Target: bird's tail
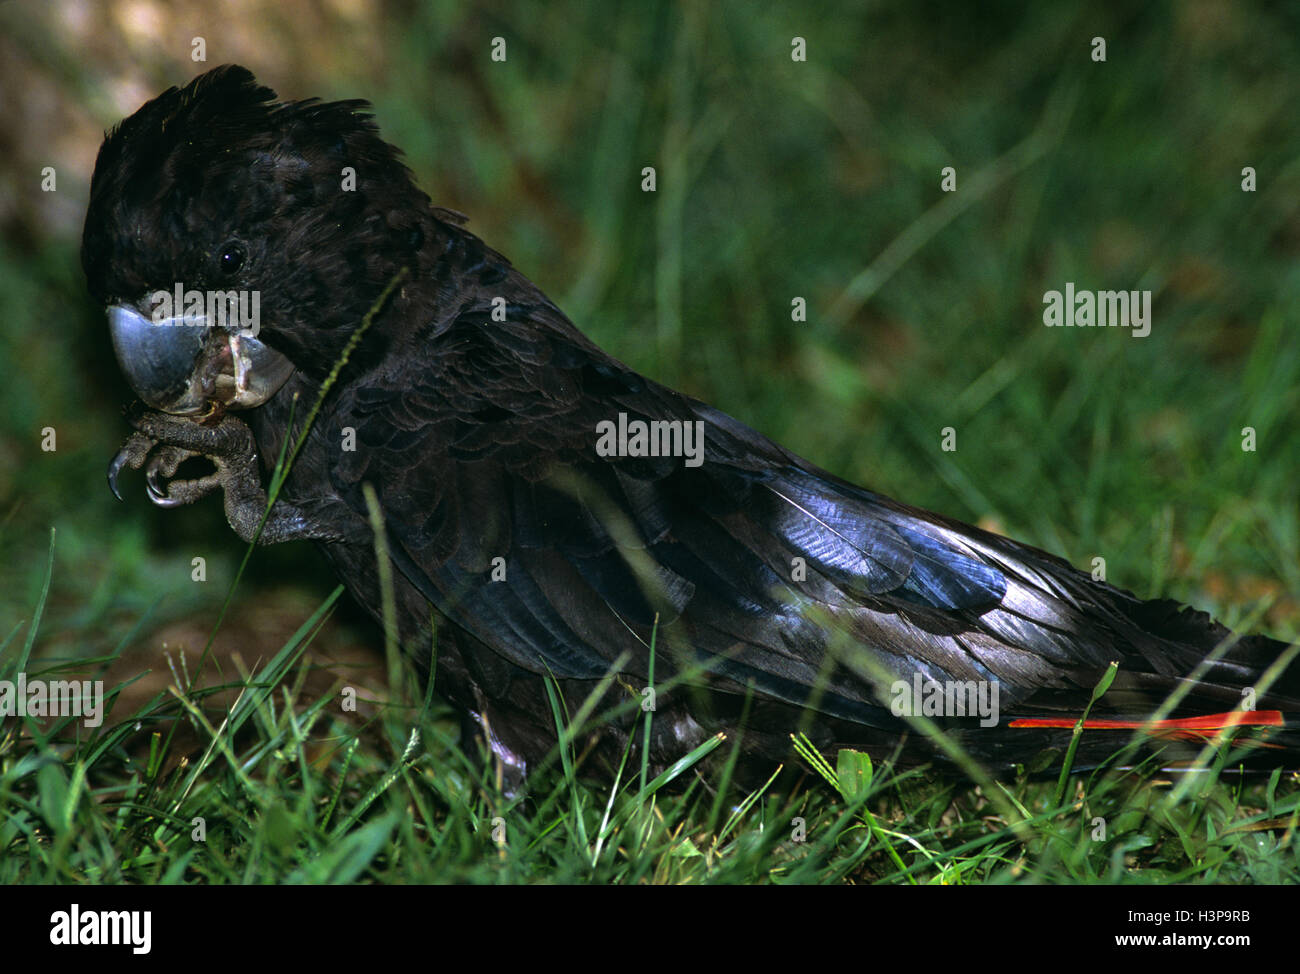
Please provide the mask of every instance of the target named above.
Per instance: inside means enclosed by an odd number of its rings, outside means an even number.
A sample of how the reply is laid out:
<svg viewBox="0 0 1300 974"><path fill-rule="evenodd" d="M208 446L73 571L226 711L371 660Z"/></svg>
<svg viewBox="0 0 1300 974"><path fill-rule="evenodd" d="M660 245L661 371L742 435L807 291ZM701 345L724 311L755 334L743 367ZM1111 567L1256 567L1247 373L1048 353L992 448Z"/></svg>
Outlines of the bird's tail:
<svg viewBox="0 0 1300 974"><path fill-rule="evenodd" d="M1094 765L1123 750L1129 742L1139 744L1142 753L1160 752L1162 767L1175 768L1208 756L1208 749L1231 740L1233 766L1249 769L1285 768L1300 772L1300 643L1286 643L1263 635L1238 636L1204 613L1168 600L1141 601L1126 594L1116 607L1133 628L1125 634L1139 651L1128 659L1143 664L1116 680L1117 693L1104 695L1082 721L1077 754L1083 766ZM1010 744L1018 733L1036 737L1044 747L1067 746L1084 712L1017 713L1005 723Z"/></svg>

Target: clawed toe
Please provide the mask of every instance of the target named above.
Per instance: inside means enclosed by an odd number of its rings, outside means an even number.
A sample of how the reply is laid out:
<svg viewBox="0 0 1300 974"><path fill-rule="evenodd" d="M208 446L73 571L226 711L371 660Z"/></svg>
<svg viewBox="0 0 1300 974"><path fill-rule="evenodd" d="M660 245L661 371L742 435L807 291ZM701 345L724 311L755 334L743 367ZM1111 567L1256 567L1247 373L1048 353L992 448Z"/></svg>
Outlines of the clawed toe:
<svg viewBox="0 0 1300 974"><path fill-rule="evenodd" d="M151 502L160 507L171 508L191 503L220 487L219 477L215 473L202 478L181 480L170 480L181 464L187 459L201 455L180 447L163 446L150 458L146 471L147 492Z"/></svg>
<svg viewBox="0 0 1300 974"><path fill-rule="evenodd" d="M117 482L123 468L139 469L144 467L148 498L157 506L168 508L189 504L219 488L222 484L216 473L201 478L182 480L171 480L180 466L187 459L206 456L192 448L159 440L160 435L193 439L201 435L190 421L145 411L137 406L128 411L127 418L138 429L128 439L109 465L108 484L119 500L123 499Z"/></svg>

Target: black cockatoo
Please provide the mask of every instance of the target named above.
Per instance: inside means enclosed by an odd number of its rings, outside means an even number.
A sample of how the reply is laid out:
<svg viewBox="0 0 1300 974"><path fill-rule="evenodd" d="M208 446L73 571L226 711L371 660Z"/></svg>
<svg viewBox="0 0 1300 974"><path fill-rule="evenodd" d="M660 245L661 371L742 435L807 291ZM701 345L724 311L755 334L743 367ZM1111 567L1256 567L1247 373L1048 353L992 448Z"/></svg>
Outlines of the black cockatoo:
<svg viewBox="0 0 1300 974"><path fill-rule="evenodd" d="M788 755L791 733L803 729L820 748L848 746L910 762L935 756L907 715L921 712L990 769L1006 770L1064 742L1112 660L1119 671L1084 734L1079 764L1104 761L1176 691L1181 698L1148 733L1154 741L1202 740L1229 723L1261 739L1251 757L1293 764L1300 664L1259 682L1288 646L1260 635L1236 637L1203 613L1119 591L1040 550L884 497L825 472L718 410L639 375L592 344L536 286L463 226L463 216L432 205L359 102L281 102L246 69L226 65L151 100L109 133L97 157L81 253L91 295L106 307L118 362L143 403L129 414L135 430L109 471L145 467L154 502L181 505L220 488L231 527L251 541L267 507L266 482L287 438L293 443L332 372L338 370L260 534L261 543L312 538L358 602L380 619L383 591L364 485L372 486L382 516L401 644L427 668L432 626L437 628L436 687L470 716L512 776L521 775L556 743L556 725L544 682L553 678L574 711L605 677L603 707L632 702L593 734L595 761L616 757L655 689L649 759L663 765L720 731L739 736L746 759L771 763ZM217 468L200 479L176 479L178 464L199 455Z"/></svg>

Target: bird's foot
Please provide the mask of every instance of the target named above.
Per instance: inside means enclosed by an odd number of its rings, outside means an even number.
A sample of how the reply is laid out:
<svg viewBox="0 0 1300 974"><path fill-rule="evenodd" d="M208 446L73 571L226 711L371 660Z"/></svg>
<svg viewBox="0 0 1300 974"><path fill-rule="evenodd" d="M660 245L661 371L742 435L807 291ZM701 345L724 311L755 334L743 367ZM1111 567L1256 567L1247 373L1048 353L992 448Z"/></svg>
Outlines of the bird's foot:
<svg viewBox="0 0 1300 974"><path fill-rule="evenodd" d="M112 461L108 473L109 485L120 499L117 480L122 468L145 469L148 495L153 503L164 508L189 504L219 490L223 491L225 512L232 529L246 542L272 543L299 538L339 540L333 532L317 527L292 505L279 501L268 515L268 497L261 484L256 444L249 426L233 415L216 413L203 420L145 410L137 405L126 416L135 430ZM182 463L197 456L208 460L216 467L213 473L193 479L172 479Z"/></svg>
<svg viewBox="0 0 1300 974"><path fill-rule="evenodd" d="M115 495L122 500L117 481L123 468L145 469L148 497L157 506L169 508L189 504L225 486L223 468L232 464L255 463L257 456L250 429L239 420L227 415L213 423L146 410L136 404L127 412L127 419L136 429L109 465L108 482ZM214 473L195 479L173 479L180 465L187 460L196 457L208 459L218 468Z"/></svg>

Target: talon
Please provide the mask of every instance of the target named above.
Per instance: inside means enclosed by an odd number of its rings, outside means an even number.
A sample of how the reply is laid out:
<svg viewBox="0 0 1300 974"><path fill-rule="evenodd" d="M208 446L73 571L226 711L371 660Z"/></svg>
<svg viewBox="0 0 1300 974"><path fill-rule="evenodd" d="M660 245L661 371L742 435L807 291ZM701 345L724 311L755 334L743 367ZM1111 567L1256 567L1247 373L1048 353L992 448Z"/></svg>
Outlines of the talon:
<svg viewBox="0 0 1300 974"><path fill-rule="evenodd" d="M117 483L121 470L128 466L134 469L139 469L158 442L138 431L130 436L110 463L107 473L108 485L119 501L124 500Z"/></svg>
<svg viewBox="0 0 1300 974"><path fill-rule="evenodd" d="M169 508L180 506L182 502L170 496L168 486L162 479L163 475L160 469L161 465L156 457L150 464L146 474L147 493L151 502L160 507Z"/></svg>
<svg viewBox="0 0 1300 974"><path fill-rule="evenodd" d="M124 446L113 459L110 463L107 473L108 484L115 497L120 501L125 501L117 485L117 480L121 470L128 464L130 458L128 448Z"/></svg>

